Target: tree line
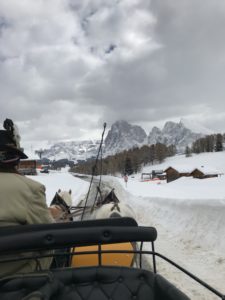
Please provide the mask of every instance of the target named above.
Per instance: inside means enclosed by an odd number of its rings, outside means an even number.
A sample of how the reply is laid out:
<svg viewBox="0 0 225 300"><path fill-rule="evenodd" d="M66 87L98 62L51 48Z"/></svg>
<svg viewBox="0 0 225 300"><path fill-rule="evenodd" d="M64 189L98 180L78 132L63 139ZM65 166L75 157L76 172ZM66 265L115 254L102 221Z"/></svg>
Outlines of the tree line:
<svg viewBox="0 0 225 300"><path fill-rule="evenodd" d="M143 166L149 164L159 163L163 162L166 157L172 156L176 154L176 147L173 145L167 146L161 143L158 143L153 145L145 145L139 148L138 147L115 154L102 159L96 165L95 158L84 161L78 163L73 167L71 169L72 172L84 174L92 174L97 175L101 174L105 175L126 174L130 175L134 173L140 172Z"/></svg>
<svg viewBox="0 0 225 300"><path fill-rule="evenodd" d="M196 154L204 152L216 152L223 151L224 147L223 145L225 140L225 134L221 134L217 133L219 134L206 135L205 137L198 139L194 142L193 142L191 147L187 146L185 152L186 156L190 156L192 153L196 153Z"/></svg>

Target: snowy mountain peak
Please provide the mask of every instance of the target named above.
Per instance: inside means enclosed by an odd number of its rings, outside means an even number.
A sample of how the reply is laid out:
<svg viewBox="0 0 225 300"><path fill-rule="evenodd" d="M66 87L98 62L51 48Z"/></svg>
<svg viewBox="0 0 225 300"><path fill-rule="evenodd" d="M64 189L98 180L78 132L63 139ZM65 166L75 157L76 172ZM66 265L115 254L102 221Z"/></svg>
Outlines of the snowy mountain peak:
<svg viewBox="0 0 225 300"><path fill-rule="evenodd" d="M177 123L170 121L169 121L165 123L163 130L162 130L164 134L170 133L174 131L184 129L184 125L181 123Z"/></svg>
<svg viewBox="0 0 225 300"><path fill-rule="evenodd" d="M76 162L78 160L86 160L86 159L91 157L96 156L100 141L96 140L87 140L83 141L59 142L52 145L49 149L45 149L43 153L43 157L51 160L66 159L71 160Z"/></svg>
<svg viewBox="0 0 225 300"><path fill-rule="evenodd" d="M204 136L204 133L200 126L195 125L195 131L191 130L187 125L187 120L181 119L179 123L170 121L166 122L162 130L157 127L153 127L148 137L142 127L130 124L126 121L122 120L116 121L111 127L105 139L105 145L103 145L103 150L104 156L112 155L122 151L148 144L165 143L167 146L172 144L176 146L179 152L184 152L187 145L191 145L195 140ZM80 141L62 142L56 143L44 150L43 157L53 160L66 158L73 161L84 160L97 155L100 141L96 140ZM194 122L192 122L192 126L194 126ZM195 133L200 132L202 133Z"/></svg>
<svg viewBox="0 0 225 300"><path fill-rule="evenodd" d="M123 151L131 148L135 146L139 146L145 143L146 143L147 135L145 131L139 126L130 124L126 121L121 120L116 122L115 122L111 127L105 140L105 155L115 154L115 153Z"/></svg>
<svg viewBox="0 0 225 300"><path fill-rule="evenodd" d="M189 145L189 146L197 139L203 136L203 134L199 133L194 133L181 122L177 123L171 121L167 121L161 131L158 127L153 127L153 128L149 134L148 139L148 143L150 144L163 143L167 145L168 146L172 144L176 146L178 151L183 152L186 146Z"/></svg>
<svg viewBox="0 0 225 300"><path fill-rule="evenodd" d="M154 126L152 129L152 133L158 134L156 133L161 133L161 131L158 127Z"/></svg>

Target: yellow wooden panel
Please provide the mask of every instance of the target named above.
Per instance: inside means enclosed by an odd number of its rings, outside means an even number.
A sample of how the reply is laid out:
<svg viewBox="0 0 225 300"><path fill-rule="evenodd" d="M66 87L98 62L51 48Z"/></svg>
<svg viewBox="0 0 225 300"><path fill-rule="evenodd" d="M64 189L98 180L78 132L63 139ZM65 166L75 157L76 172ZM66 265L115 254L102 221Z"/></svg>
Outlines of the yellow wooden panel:
<svg viewBox="0 0 225 300"><path fill-rule="evenodd" d="M127 267L131 266L133 261L134 255L133 253L111 253L107 254L102 254L102 265L113 266L127 266ZM71 266L74 267L95 266L99 265L98 256L98 254L89 254L85 255L73 255L72 259L72 263ZM129 241L128 243L106 244L101 246L102 250L124 250L133 251L133 247L131 243ZM98 245L95 245L91 246L77 247L72 249L73 252L81 252L94 251L98 251Z"/></svg>

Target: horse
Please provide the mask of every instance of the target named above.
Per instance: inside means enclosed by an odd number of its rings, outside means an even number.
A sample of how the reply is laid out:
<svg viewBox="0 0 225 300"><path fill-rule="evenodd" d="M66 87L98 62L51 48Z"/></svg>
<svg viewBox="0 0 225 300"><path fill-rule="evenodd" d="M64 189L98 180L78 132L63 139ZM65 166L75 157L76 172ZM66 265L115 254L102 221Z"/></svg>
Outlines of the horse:
<svg viewBox="0 0 225 300"><path fill-rule="evenodd" d="M92 213L91 219L113 218L118 217L131 217L135 219L135 214L131 207L127 204L120 202L116 196L113 189L103 200L96 204L96 210ZM88 266L94 264L98 264L97 260L94 258L98 257L94 255L88 255L84 257L84 255L68 255L72 252L78 251L85 251L85 249L89 251L95 250L96 244L86 248L80 247L60 249L56 250L56 253L60 255L60 256L54 258L51 268L62 267L84 266ZM62 192L59 190L52 201L50 208L54 217L57 222L62 222L73 221L70 210L72 202L71 195L71 190L68 192ZM129 266L133 265L136 257L132 254L121 253L121 254L111 253L113 254L103 256L103 260L106 265L118 265ZM136 247L133 243L127 242L129 243L118 243L114 245L104 245L106 248L106 250L125 250L132 251ZM60 254L64 253L65 255Z"/></svg>
<svg viewBox="0 0 225 300"><path fill-rule="evenodd" d="M135 213L131 207L127 204L123 202L120 202L116 203L112 202L103 205L97 209L96 210L94 214L94 218L97 219L107 218L126 217L130 217L136 220Z"/></svg>
<svg viewBox="0 0 225 300"><path fill-rule="evenodd" d="M51 202L49 209L52 216L55 221L56 222L60 223L69 222L73 221L73 217L71 215L71 211L70 209L72 205L72 193L71 189L68 191L61 191L61 189L59 189L56 193L52 201ZM70 264L70 258L69 254L71 250L70 248L65 248L63 249L59 249L55 250L56 255L57 254L68 253L65 255L61 255L58 257L54 257L50 268L53 269L60 267L68 267Z"/></svg>
<svg viewBox="0 0 225 300"><path fill-rule="evenodd" d="M96 203L96 207L91 216L91 219L106 219L111 218L130 217L136 219L135 213L131 207L126 203L119 200L112 189L110 193L102 200L102 199ZM103 250L129 251L126 253L118 253L102 254L102 263L106 265L118 265L128 267L134 266L136 264L137 266L137 256L133 253L128 253L131 251L136 251L137 247L136 243L128 242L123 243L109 244L103 245ZM98 261L97 256L90 256L87 258L82 255L75 255L72 259L72 265L87 266L91 263L91 265L95 264L98 265ZM75 251L92 251L97 250L97 245L93 246L88 246L84 248L80 247Z"/></svg>
<svg viewBox="0 0 225 300"><path fill-rule="evenodd" d="M73 221L73 217L72 219L71 214L70 208L72 205L72 193L71 189L68 191L61 191L61 189L59 189L56 193L52 201L51 202L49 209L51 214L56 222L60 222Z"/></svg>
<svg viewBox="0 0 225 300"><path fill-rule="evenodd" d="M118 198L115 193L114 188L104 197L104 199L96 203L96 208L92 216L93 219L111 218L124 217L130 217L136 220L135 213L133 210L127 203L121 202Z"/></svg>

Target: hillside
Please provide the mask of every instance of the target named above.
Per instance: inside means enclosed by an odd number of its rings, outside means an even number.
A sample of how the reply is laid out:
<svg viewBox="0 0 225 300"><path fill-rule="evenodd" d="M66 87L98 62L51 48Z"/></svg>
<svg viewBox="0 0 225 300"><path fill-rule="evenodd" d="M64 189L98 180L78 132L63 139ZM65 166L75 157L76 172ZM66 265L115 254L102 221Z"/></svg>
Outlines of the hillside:
<svg viewBox="0 0 225 300"><path fill-rule="evenodd" d="M147 166L142 170L147 172L154 169L165 169L169 166L190 166L196 167L203 166L208 167L213 169L217 169L225 173L225 151L221 152L213 152L207 153L193 154L193 155L189 157L185 157L185 155L178 155L171 157L167 159L162 164L151 166Z"/></svg>
<svg viewBox="0 0 225 300"><path fill-rule="evenodd" d="M183 177L167 184L166 182L160 182L160 185L153 182L139 182L141 178L141 172L129 180L130 183L128 187L128 191L141 196L162 197L173 199L195 199L214 199L216 200L225 198L225 176L223 175L217 178L212 178L200 180L188 177ZM149 173L153 170L158 170L156 169L165 170L168 166L187 168L194 168L203 166L208 169L215 170L221 173L225 174L225 151L221 152L194 154L190 157L185 157L185 155L178 155L168 158L161 164L147 166L142 169L142 173Z"/></svg>

